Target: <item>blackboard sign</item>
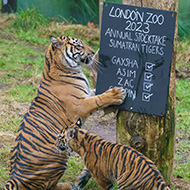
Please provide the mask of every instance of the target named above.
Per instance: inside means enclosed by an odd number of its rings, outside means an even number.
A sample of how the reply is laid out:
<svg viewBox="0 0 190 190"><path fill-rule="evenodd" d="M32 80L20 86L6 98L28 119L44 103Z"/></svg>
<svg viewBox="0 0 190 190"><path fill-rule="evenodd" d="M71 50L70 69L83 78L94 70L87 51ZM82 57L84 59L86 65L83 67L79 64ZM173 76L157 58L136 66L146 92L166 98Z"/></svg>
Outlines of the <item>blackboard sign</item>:
<svg viewBox="0 0 190 190"><path fill-rule="evenodd" d="M176 12L166 11L120 4L104 2L103 7L101 34L99 58L101 65L98 73L96 94L99 94L110 88L116 87L122 87L126 89L127 95L125 102L121 105L116 107L120 109L136 112L160 116L164 116L166 111L166 107L168 96L169 82L173 48L175 26L176 16Z"/></svg>

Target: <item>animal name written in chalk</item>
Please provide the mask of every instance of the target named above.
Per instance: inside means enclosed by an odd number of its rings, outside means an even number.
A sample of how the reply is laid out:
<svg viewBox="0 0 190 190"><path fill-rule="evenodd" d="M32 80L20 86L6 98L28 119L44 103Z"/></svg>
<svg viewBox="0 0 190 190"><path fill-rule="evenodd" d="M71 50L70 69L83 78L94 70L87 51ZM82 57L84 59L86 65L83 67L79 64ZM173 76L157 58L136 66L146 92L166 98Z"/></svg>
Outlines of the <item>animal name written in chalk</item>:
<svg viewBox="0 0 190 190"><path fill-rule="evenodd" d="M117 7L112 6L109 13L109 16L115 18L125 18L123 19L139 22L145 22L151 24L155 24L162 25L164 23L165 19L163 15L162 14L158 15L150 12L139 12L138 9L132 10L128 9L124 9Z"/></svg>
<svg viewBox="0 0 190 190"><path fill-rule="evenodd" d="M116 75L119 76L117 75L124 77L136 78L136 70L128 70L125 68L118 68Z"/></svg>
<svg viewBox="0 0 190 190"><path fill-rule="evenodd" d="M111 62L115 65L123 66L128 67L134 68L138 69L139 68L138 64L136 60L130 59L127 57L118 57L114 55L111 59Z"/></svg>
<svg viewBox="0 0 190 190"><path fill-rule="evenodd" d="M116 78L118 79L118 84L117 82L118 86L119 86L123 87L125 90L126 86L128 88L132 88L133 90L134 86L134 79L125 79L121 77Z"/></svg>

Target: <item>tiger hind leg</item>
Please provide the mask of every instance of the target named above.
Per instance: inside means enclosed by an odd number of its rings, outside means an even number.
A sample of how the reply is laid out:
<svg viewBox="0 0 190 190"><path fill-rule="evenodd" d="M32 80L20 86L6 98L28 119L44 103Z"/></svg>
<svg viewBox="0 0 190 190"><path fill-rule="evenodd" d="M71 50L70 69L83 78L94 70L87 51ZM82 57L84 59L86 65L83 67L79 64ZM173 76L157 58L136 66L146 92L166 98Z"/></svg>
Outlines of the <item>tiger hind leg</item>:
<svg viewBox="0 0 190 190"><path fill-rule="evenodd" d="M84 167L81 173L77 179L75 183L75 185L78 189L82 189L88 182L91 177L91 175L87 168L85 167Z"/></svg>
<svg viewBox="0 0 190 190"><path fill-rule="evenodd" d="M59 183L51 190L78 190L78 188L77 188L71 183L66 182L64 183Z"/></svg>

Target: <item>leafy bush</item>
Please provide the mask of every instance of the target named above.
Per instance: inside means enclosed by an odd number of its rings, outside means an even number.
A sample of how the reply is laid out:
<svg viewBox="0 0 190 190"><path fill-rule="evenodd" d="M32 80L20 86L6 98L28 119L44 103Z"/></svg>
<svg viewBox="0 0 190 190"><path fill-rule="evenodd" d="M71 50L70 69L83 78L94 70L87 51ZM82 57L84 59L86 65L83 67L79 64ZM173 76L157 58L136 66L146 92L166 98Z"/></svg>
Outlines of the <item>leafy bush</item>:
<svg viewBox="0 0 190 190"><path fill-rule="evenodd" d="M41 14L37 12L36 8L32 8L32 9L23 10L20 12L16 13L16 19L11 23L10 27L12 27L16 29L21 29L25 31L32 30L40 27L41 26L46 26L49 22L50 20Z"/></svg>

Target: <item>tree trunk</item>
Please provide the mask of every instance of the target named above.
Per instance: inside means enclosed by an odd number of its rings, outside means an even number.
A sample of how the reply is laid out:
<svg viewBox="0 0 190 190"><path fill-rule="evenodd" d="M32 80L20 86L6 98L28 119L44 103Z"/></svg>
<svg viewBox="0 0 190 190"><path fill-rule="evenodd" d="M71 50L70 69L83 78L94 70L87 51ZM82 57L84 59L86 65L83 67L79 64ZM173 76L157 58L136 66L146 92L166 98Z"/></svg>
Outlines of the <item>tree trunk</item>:
<svg viewBox="0 0 190 190"><path fill-rule="evenodd" d="M151 159L157 166L161 172L165 180L168 185L170 184L173 173L174 150L175 144L176 115L175 90L175 71L176 55L177 33L177 27L176 27L174 43L173 55L171 69L170 81L169 92L166 117L151 116L144 114L135 113L127 111L120 111L117 118L116 131L116 136L117 142L129 145L138 150ZM149 0L123 0L124 4L140 6L159 9L165 10L176 11L177 13L178 1L176 0L159 0L155 1Z"/></svg>

